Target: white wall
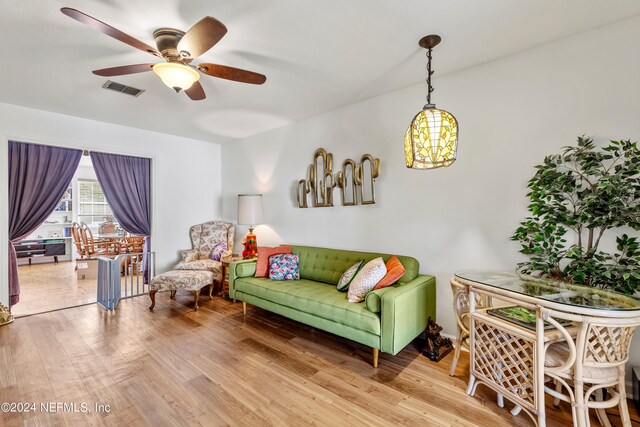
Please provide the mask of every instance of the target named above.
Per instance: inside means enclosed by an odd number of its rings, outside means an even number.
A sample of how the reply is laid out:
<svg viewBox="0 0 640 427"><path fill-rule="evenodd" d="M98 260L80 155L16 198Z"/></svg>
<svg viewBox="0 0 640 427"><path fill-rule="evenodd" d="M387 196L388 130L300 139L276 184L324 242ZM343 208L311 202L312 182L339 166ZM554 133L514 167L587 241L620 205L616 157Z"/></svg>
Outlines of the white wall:
<svg viewBox="0 0 640 427"><path fill-rule="evenodd" d="M137 129L0 103L0 171L7 171L7 139L15 140L152 158L152 250L156 252L157 272L165 271L178 261L178 250L191 248L188 232L191 225L220 217L221 179L221 148L217 144ZM7 176L5 172L0 174L0 241L8 241L7 192ZM0 302L7 304L8 300L7 244L1 244L0 249Z"/></svg>
<svg viewBox="0 0 640 427"><path fill-rule="evenodd" d="M640 19L635 18L446 76L435 75L433 97L439 107L452 112L460 122L460 140L458 160L448 169L419 171L404 168L403 135L410 121L424 103L425 86L421 84L305 120L270 132L223 145L223 218L235 220L237 193L264 192L264 212L266 224L255 229L260 245L291 243L412 255L421 262L421 272L438 276L438 320L451 335L455 332L449 281L456 270L474 268L512 270L523 257L509 238L526 212L525 184L546 154L557 152L561 146L573 144L579 134L591 135L599 142L619 138L640 140L640 54L636 45L640 35ZM356 159L366 152L382 159L382 173L376 184L377 205L369 206L299 209L295 207L291 190L295 181L304 177L314 151L321 146L334 154L334 172L345 158ZM632 363L640 364L640 341L637 336L633 343ZM246 228L239 227L237 244L246 232Z"/></svg>

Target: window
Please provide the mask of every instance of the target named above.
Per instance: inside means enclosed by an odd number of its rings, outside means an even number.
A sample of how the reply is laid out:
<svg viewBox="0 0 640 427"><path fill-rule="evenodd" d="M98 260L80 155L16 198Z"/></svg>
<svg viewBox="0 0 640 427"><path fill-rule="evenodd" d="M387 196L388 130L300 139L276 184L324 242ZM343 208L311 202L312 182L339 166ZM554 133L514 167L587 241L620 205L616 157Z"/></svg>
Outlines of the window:
<svg viewBox="0 0 640 427"><path fill-rule="evenodd" d="M116 221L113 217L113 213L104 196L104 194L97 180L79 180L78 222L83 222L95 230L99 225L107 220Z"/></svg>

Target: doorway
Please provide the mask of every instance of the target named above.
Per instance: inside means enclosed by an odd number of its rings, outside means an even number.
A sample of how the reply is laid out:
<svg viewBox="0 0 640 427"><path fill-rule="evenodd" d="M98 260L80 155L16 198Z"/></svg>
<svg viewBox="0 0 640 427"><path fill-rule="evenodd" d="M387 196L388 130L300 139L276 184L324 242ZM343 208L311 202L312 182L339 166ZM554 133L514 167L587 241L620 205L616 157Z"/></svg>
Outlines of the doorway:
<svg viewBox="0 0 640 427"><path fill-rule="evenodd" d="M26 237L13 242L18 262L18 275L20 282L20 301L10 308L15 317L25 316L87 304L95 303L97 299L98 256L114 258L120 254L143 252L142 243L135 245L131 242L143 242L145 237L128 234L118 222L101 186L89 152L85 151L67 189L57 205L44 222ZM82 233L81 239L75 231L81 229Z"/></svg>

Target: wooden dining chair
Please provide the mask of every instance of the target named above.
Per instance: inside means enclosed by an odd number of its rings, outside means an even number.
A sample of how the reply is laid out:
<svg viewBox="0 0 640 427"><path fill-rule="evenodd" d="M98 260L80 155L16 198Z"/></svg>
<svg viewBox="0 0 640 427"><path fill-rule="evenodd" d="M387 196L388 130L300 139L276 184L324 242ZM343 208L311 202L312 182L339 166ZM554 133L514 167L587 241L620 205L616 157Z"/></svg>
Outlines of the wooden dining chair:
<svg viewBox="0 0 640 427"><path fill-rule="evenodd" d="M86 223L82 222L80 225L80 234L83 248L86 259L93 259L100 256L116 255L114 248L113 242L109 242L95 239L93 237L92 231Z"/></svg>
<svg viewBox="0 0 640 427"><path fill-rule="evenodd" d="M634 331L640 323L640 317L627 319L615 318L597 318L584 316L576 341L552 344L547 350L545 360L545 376L555 381L555 388L545 387L545 392L555 397L554 403L557 407L560 400L571 403L574 426L589 425L589 409L594 409L601 424L606 427L612 427L604 410L618 405L623 427L631 427L625 387L625 364L628 360L631 341Z"/></svg>
<svg viewBox="0 0 640 427"><path fill-rule="evenodd" d="M130 255L124 259L125 265L124 267L125 271L131 270L131 274L137 274L141 269L141 265L143 260L144 244L144 237L130 234L125 232L120 242L120 253Z"/></svg>
<svg viewBox="0 0 640 427"><path fill-rule="evenodd" d="M131 254L141 254L144 250L144 237L142 236L132 235L126 232L121 240L121 252Z"/></svg>
<svg viewBox="0 0 640 427"><path fill-rule="evenodd" d="M78 256L81 260L85 259L87 255L85 250L83 246L83 242L81 232L81 225L76 222L72 223L71 231L73 240Z"/></svg>

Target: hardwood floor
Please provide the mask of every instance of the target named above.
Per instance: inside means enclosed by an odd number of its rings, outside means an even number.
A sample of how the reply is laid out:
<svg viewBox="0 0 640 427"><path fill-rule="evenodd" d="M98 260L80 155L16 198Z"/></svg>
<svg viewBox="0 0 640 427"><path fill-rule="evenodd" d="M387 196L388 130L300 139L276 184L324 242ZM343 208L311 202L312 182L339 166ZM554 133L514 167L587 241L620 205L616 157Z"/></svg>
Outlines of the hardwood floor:
<svg viewBox="0 0 640 427"><path fill-rule="evenodd" d="M77 280L75 269L75 262L62 261L57 264L51 263L45 263L29 265L23 265L18 267L21 289L20 302L11 309L14 316L22 316L95 302L97 283L96 279Z"/></svg>
<svg viewBox="0 0 640 427"><path fill-rule="evenodd" d="M97 279L78 280L75 270L75 262L61 262L57 264L51 263L44 263L19 266L19 272L21 291L19 303L12 307L12 314L17 317L51 311L96 302L97 288ZM139 289L142 289L142 276L122 278L122 291L124 296L124 288L127 284L130 290L137 285L136 278L139 283Z"/></svg>
<svg viewBox="0 0 640 427"><path fill-rule="evenodd" d="M149 299L144 297L123 300L115 312L107 313L95 305L85 306L17 319L14 323L0 328L0 402L47 402L86 403L91 413L73 412L46 413L39 408L31 413L0 413L0 426L34 425L204 425L311 425L522 426L534 425L525 414L513 418L507 409L497 408L494 394L481 386L475 398L465 396L468 357L463 353L456 378L448 375L452 353L438 364L429 361L410 345L395 357L380 352L378 370L371 366L371 349L251 306L243 318L241 304L216 298L212 301L202 297L199 310L194 312L192 294L184 292L171 301L168 293L158 293L154 312L148 311ZM555 410L549 405L548 425L558 426L571 424L570 407L563 405ZM109 411L95 412L95 403L111 405ZM613 425L620 425L620 418L612 415ZM639 419L634 410L631 418Z"/></svg>

